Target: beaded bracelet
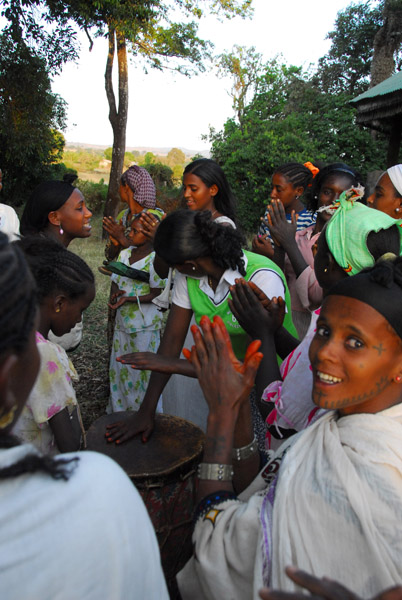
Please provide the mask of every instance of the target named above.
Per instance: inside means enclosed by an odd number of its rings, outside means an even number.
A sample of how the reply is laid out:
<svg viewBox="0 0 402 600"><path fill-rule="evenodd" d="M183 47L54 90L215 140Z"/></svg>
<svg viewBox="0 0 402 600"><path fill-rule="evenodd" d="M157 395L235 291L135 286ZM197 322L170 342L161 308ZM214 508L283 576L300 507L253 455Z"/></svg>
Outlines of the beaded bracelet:
<svg viewBox="0 0 402 600"><path fill-rule="evenodd" d="M215 463L199 463L197 475L199 479L205 480L226 481L231 481L234 473L232 465L221 464Z"/></svg>
<svg viewBox="0 0 402 600"><path fill-rule="evenodd" d="M248 444L242 447L238 448L233 448L232 453L232 457L234 461L239 461L247 459L253 455L258 452L258 447L256 437Z"/></svg>

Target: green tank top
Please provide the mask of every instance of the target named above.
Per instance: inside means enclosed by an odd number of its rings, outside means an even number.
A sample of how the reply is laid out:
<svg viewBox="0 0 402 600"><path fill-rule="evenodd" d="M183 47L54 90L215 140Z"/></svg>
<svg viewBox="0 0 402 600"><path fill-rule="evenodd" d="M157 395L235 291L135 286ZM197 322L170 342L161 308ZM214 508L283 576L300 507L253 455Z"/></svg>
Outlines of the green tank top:
<svg viewBox="0 0 402 600"><path fill-rule="evenodd" d="M248 335L241 327L237 320L232 313L227 300L232 297L229 291L223 300L217 304L200 289L200 280L187 277L187 287L191 305L197 324L199 324L201 317L205 315L212 319L215 315L219 315L224 322L230 336L234 352L238 359L243 360L248 344ZM247 281L257 272L262 270L273 271L279 275L285 287L285 300L288 311L285 316L283 325L291 335L297 338L297 333L292 321L290 309L291 305L289 292L285 277L281 269L272 261L266 257L247 251L243 251L248 261L244 279Z"/></svg>

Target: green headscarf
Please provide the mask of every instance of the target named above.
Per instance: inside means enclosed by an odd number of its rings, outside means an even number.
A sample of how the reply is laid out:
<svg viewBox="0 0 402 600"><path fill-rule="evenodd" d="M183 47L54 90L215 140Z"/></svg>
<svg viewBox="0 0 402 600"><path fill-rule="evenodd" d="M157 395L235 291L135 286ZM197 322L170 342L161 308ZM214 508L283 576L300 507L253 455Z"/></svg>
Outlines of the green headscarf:
<svg viewBox="0 0 402 600"><path fill-rule="evenodd" d="M367 238L370 233L389 228L395 225L399 227L401 238L401 248L400 253L402 253L402 219L397 220L382 212L368 207L357 201L363 195L364 191L360 186L356 188L352 188L342 193L339 199L339 207L326 226L325 233L329 249L337 263L350 275L355 275L365 268L373 266L374 260L367 246Z"/></svg>

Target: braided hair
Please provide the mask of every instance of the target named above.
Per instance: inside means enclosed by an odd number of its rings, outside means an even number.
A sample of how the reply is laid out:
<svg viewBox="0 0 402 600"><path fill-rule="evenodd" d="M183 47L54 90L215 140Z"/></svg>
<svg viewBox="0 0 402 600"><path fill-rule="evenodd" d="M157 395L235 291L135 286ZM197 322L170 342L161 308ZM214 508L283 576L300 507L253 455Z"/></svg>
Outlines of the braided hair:
<svg viewBox="0 0 402 600"><path fill-rule="evenodd" d="M10 351L20 352L24 350L28 342L29 336L32 330L37 309L37 291L35 282L22 252L15 244L10 244L6 235L0 232L0 356Z"/></svg>
<svg viewBox="0 0 402 600"><path fill-rule="evenodd" d="M214 204L218 212L236 222L236 200L225 174L221 167L213 159L200 158L187 165L184 170L183 175L192 174L200 178L207 187L217 186L218 191L214 198Z"/></svg>
<svg viewBox="0 0 402 600"><path fill-rule="evenodd" d="M37 289L35 281L22 251L18 247L18 243L10 244L6 235L0 232L0 362L11 352L21 354L26 350L34 325L37 308ZM40 471L48 474L57 479L68 479L71 469L66 470L66 464L77 460L57 460L36 454L27 454L23 459L0 470L0 479L15 477L22 474ZM7 432L0 436L0 448L9 448L19 444L18 440Z"/></svg>
<svg viewBox="0 0 402 600"><path fill-rule="evenodd" d="M237 270L245 276L245 269L242 248L245 240L238 230L218 224L212 221L210 211L197 211L179 210L166 217L158 227L154 241L155 252L169 265L181 265L190 260L202 257L210 257L220 268Z"/></svg>
<svg viewBox="0 0 402 600"><path fill-rule="evenodd" d="M302 187L305 192L311 183L313 179L312 171L300 163L294 162L288 162L276 168L273 175L277 173L282 174L291 184L295 188Z"/></svg>
<svg viewBox="0 0 402 600"><path fill-rule="evenodd" d="M37 283L39 299L40 302L56 290L64 292L69 299L74 299L85 294L89 286L94 285L94 275L86 263L77 255L69 251L61 244L49 238L38 236L28 236L16 242L24 252L33 275Z"/></svg>

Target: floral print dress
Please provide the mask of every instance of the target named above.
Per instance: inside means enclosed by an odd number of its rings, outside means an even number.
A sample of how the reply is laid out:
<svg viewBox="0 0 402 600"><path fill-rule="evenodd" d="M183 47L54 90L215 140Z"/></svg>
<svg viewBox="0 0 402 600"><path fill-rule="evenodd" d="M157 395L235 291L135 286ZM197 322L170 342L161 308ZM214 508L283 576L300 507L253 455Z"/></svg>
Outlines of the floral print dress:
<svg viewBox="0 0 402 600"><path fill-rule="evenodd" d="M44 338L40 333L36 331L36 340L41 360L40 372L26 404L12 432L23 441L33 443L42 453L54 455L58 450L49 422L56 414L67 408L70 415L77 406L79 419L81 420L75 392L72 381L78 381L78 376L72 363L62 347Z"/></svg>
<svg viewBox="0 0 402 600"><path fill-rule="evenodd" d="M117 362L116 358L125 354L136 352L156 352L159 346L161 330L165 319L165 314L152 302L142 303L138 300L134 302L127 302L117 309L109 372L110 382L110 399L107 409L108 413L123 411L138 410L146 391L150 376L150 371L134 370L131 366ZM150 293L151 288L164 288L165 280L160 279L154 269L153 264L155 253L153 252L131 265L129 261L133 248L127 248L120 253L118 260L126 265L142 271L149 272L150 276L149 283L139 281L113 274L112 279L121 290L125 290L128 296L144 296Z"/></svg>

